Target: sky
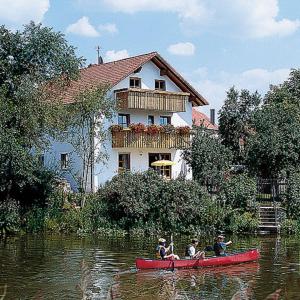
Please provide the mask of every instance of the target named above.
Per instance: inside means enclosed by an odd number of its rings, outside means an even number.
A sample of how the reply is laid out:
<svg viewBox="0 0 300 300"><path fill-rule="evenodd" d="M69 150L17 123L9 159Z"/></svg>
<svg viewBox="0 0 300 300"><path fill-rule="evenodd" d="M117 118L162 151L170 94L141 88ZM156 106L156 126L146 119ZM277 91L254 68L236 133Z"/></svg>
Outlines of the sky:
<svg viewBox="0 0 300 300"><path fill-rule="evenodd" d="M101 54L105 62L154 51L158 52L209 101L210 105L200 109L206 113L211 108L219 109L225 101L227 91L231 86L257 91L264 95L270 84L279 84L288 78L290 68L300 68L300 0L294 0L12 0L0 0L0 23L13 30L22 29L22 26L31 20L41 23L65 34L66 40L77 48L77 54L86 58L86 64L96 63L97 57L96 46L100 46Z"/></svg>

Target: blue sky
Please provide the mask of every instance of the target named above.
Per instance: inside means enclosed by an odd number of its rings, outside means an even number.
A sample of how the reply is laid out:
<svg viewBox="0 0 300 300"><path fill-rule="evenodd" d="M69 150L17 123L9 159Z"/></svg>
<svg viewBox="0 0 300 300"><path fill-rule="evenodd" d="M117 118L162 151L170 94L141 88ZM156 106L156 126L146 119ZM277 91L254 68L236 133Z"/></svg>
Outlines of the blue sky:
<svg viewBox="0 0 300 300"><path fill-rule="evenodd" d="M300 1L296 0L13 0L0 0L0 23L16 30L31 20L42 23L66 34L67 41L78 48L77 53L86 58L88 63L96 63L96 46L101 45L101 53L106 61L122 58L152 51L157 51L168 61L208 99L211 108L220 108L224 100L226 90L233 85L239 88L245 88L265 93L270 84L278 84L287 78L290 68L298 68L300 63ZM201 109L207 112L208 108Z"/></svg>

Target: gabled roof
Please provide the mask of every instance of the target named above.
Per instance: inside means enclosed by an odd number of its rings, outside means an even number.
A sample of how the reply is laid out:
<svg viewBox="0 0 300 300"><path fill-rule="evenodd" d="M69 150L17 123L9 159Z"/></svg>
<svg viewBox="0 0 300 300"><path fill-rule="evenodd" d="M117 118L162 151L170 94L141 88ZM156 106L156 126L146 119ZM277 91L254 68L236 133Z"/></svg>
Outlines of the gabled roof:
<svg viewBox="0 0 300 300"><path fill-rule="evenodd" d="M201 95L170 65L156 52L152 52L150 53L144 54L107 63L90 65L89 67L81 69L79 79L76 81L71 82L70 86L65 93L64 100L65 103L72 103L74 97L81 90L94 87L100 84L107 84L112 88L121 81L136 71L146 63L151 61L161 70L161 74L166 75L183 91L190 93L190 100L193 104L195 106L208 104L207 100Z"/></svg>
<svg viewBox="0 0 300 300"><path fill-rule="evenodd" d="M201 126L201 125L207 128L207 129L218 130L218 126L211 123L210 119L203 113L194 108L192 110L192 116L193 124L197 126Z"/></svg>

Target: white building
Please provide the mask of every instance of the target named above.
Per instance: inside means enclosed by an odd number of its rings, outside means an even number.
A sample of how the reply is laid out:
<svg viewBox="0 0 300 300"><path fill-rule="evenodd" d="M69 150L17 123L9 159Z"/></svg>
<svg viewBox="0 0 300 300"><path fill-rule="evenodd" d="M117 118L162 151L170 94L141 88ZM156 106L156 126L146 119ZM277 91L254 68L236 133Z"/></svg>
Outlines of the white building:
<svg viewBox="0 0 300 300"><path fill-rule="evenodd" d="M162 168L158 170L164 176L168 178L175 178L181 174L191 179L191 175L181 157L181 148L187 146L190 141L190 135L185 126L192 127L192 107L196 106L207 105L207 101L185 80L156 52L150 53L103 64L93 65L81 70L79 81L75 83L80 88L84 87L88 88L101 83L110 84L112 96L120 103L120 109L110 125L118 124L122 127L115 126L115 131L111 133L111 137L106 146L109 156L108 161L104 164L94 164L89 179L89 189L95 190L102 184L109 180L115 175L125 170L136 171L146 171L154 161L164 159L174 161L175 165ZM64 175L70 182L72 187L76 190L76 183L70 174L74 174L80 170L82 163L70 144L53 142L44 159L46 164L56 164L61 167ZM129 124L144 124L148 129L142 126L129 129ZM175 125L176 130L164 125ZM67 161L72 161L72 167L67 165ZM67 103L71 99L66 99ZM149 127L149 125L158 125Z"/></svg>

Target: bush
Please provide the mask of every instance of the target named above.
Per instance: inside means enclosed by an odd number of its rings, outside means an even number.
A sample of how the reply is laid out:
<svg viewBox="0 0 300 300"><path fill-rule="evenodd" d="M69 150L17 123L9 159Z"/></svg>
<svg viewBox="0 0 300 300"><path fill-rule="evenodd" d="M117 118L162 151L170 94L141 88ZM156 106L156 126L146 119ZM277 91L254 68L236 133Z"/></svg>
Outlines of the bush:
<svg viewBox="0 0 300 300"><path fill-rule="evenodd" d="M300 234L300 222L299 220L285 219L281 224L281 230L283 233L290 234Z"/></svg>
<svg viewBox="0 0 300 300"><path fill-rule="evenodd" d="M257 211L256 200L256 183L255 179L245 174L238 174L240 175L235 175L231 177L224 183L222 192L219 198L226 202L226 205L230 205L234 209L238 208L244 211Z"/></svg>
<svg viewBox="0 0 300 300"><path fill-rule="evenodd" d="M19 203L16 201L11 199L10 201L1 201L0 204L0 228L4 233L9 232L15 232L19 230L20 226L20 218L19 209L20 211Z"/></svg>
<svg viewBox="0 0 300 300"><path fill-rule="evenodd" d="M116 176L98 192L98 197L101 197L106 204L108 215L112 224L117 224L120 228L136 232L140 232L140 227L148 234L161 231L175 231L183 233L190 233L191 225L194 231L205 228L213 230L223 227L224 223L225 209L211 199L198 182L179 179L171 180L167 181L161 178L156 172L150 170L143 173L125 173Z"/></svg>
<svg viewBox="0 0 300 300"><path fill-rule="evenodd" d="M240 232L246 232L250 233L254 232L258 229L259 223L259 219L254 214L249 212L245 212L241 214L240 212L235 210L236 211L233 211L229 217L230 218L229 223L229 230L235 233Z"/></svg>
<svg viewBox="0 0 300 300"><path fill-rule="evenodd" d="M45 210L44 208L36 207L32 207L31 209L26 212L24 216L25 224L26 231L31 232L38 232L43 230L44 229L45 221Z"/></svg>
<svg viewBox="0 0 300 300"><path fill-rule="evenodd" d="M294 172L291 174L289 179L287 183L287 191L286 198L284 202L285 208L286 206L287 214L288 218L293 219L295 220L300 219L300 171L296 172Z"/></svg>

